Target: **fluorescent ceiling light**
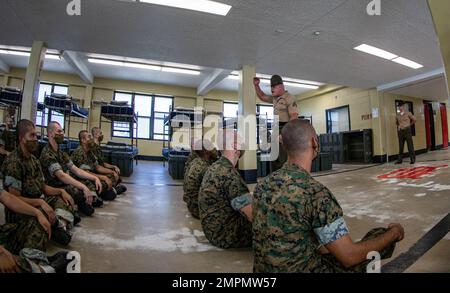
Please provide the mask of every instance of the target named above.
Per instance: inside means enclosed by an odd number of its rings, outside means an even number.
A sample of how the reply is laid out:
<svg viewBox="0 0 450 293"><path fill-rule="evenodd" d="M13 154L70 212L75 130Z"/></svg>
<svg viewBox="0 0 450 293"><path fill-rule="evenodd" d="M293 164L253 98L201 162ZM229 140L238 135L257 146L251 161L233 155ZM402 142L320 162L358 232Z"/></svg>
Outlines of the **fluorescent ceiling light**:
<svg viewBox="0 0 450 293"><path fill-rule="evenodd" d="M96 64L110 65L117 66L124 66L124 62L119 61L107 60L91 58L90 59L89 57L88 62Z"/></svg>
<svg viewBox="0 0 450 293"><path fill-rule="evenodd" d="M192 75L199 75L202 73L199 71L192 70L180 68L167 67L148 64L126 62L114 60L109 60L93 58L88 58L88 62L97 64L117 66L149 70L166 72L175 73L187 74Z"/></svg>
<svg viewBox="0 0 450 293"><path fill-rule="evenodd" d="M151 4L166 6L196 11L214 14L224 16L228 14L232 7L232 6L225 4L213 1L205 0L141 0L139 1Z"/></svg>
<svg viewBox="0 0 450 293"><path fill-rule="evenodd" d="M369 45L363 44L353 49L360 51L380 57L394 62L408 67L414 69L419 69L424 67L424 66L418 63L402 57L400 57L394 54L378 48Z"/></svg>
<svg viewBox="0 0 450 293"><path fill-rule="evenodd" d="M45 57L47 59L57 60L61 60L61 59L60 55L52 54L46 54Z"/></svg>
<svg viewBox="0 0 450 293"><path fill-rule="evenodd" d="M284 82L285 85L288 86L303 88L309 89L313 89L315 90L319 88L319 86L315 85L304 84L298 83L288 82Z"/></svg>
<svg viewBox="0 0 450 293"><path fill-rule="evenodd" d="M160 71L162 69L160 68L162 67L153 65L145 64L131 63L127 62L123 62L123 65L121 66L132 68L143 69L156 71Z"/></svg>
<svg viewBox="0 0 450 293"><path fill-rule="evenodd" d="M100 59L92 58L88 58L88 62L98 64L116 66L133 68L150 70L159 71L161 70L161 67L147 64L134 63L128 62Z"/></svg>
<svg viewBox="0 0 450 293"><path fill-rule="evenodd" d="M28 52L12 50L6 50L2 49L1 51L0 49L0 53L3 54L13 55L20 56L24 56L29 57L30 55L30 53Z"/></svg>
<svg viewBox="0 0 450 293"><path fill-rule="evenodd" d="M196 75L200 75L200 73L199 71L184 69L168 67L163 67L162 70L162 72L179 73L183 74Z"/></svg>
<svg viewBox="0 0 450 293"><path fill-rule="evenodd" d="M389 60L391 60L399 56L384 50L368 45L364 44L363 44L359 46L354 48L356 50L383 58Z"/></svg>
<svg viewBox="0 0 450 293"><path fill-rule="evenodd" d="M392 61L405 66L409 67L413 69L419 69L424 67L424 66L420 64L402 57L399 57L392 60Z"/></svg>
<svg viewBox="0 0 450 293"><path fill-rule="evenodd" d="M5 54L19 56L30 57L31 53L30 52L15 50L10 50L0 49L0 54ZM46 54L45 57L47 59L59 60L62 58L57 54L53 54Z"/></svg>
<svg viewBox="0 0 450 293"><path fill-rule="evenodd" d="M318 83L312 84L305 83L302 81L294 79L288 78L283 78L285 87L286 86L302 88L311 89L317 90L320 86ZM257 74L257 77L259 77L262 84L270 84L270 78L267 78L267 75L263 75ZM239 76L237 72L232 72L228 77L228 79L237 80L239 80ZM310 82L313 83L315 82Z"/></svg>

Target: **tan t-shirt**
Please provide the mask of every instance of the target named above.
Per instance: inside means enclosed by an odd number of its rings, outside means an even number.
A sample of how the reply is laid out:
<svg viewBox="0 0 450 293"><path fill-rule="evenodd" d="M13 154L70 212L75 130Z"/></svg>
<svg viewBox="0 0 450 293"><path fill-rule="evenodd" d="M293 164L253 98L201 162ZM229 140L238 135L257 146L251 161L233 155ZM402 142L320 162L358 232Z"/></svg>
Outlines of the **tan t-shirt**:
<svg viewBox="0 0 450 293"><path fill-rule="evenodd" d="M396 118L397 120L397 125L398 125L400 129L404 129L410 127L414 118L413 114L412 113L408 111L409 112L404 112L404 114L398 113Z"/></svg>
<svg viewBox="0 0 450 293"><path fill-rule="evenodd" d="M295 96L294 96L290 94L286 91L283 95L277 98L273 97L274 113L274 115L278 115L279 117L279 122L289 122L290 120L290 114L296 114L298 117L298 109Z"/></svg>

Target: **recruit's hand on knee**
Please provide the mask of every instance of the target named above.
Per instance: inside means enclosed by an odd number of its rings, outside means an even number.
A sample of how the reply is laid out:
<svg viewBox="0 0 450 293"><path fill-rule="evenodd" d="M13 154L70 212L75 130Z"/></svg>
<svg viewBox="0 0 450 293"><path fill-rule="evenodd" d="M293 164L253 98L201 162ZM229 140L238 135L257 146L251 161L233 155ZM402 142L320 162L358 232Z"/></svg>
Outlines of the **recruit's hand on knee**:
<svg viewBox="0 0 450 293"><path fill-rule="evenodd" d="M49 221L52 224L54 224L56 220L56 215L54 210L43 200L41 202L40 208L41 207L43 211L47 214Z"/></svg>
<svg viewBox="0 0 450 293"><path fill-rule="evenodd" d="M403 240L404 238L404 233L405 235L404 229L401 224L397 223L392 223L387 227L390 229L394 231L398 236L396 241L398 242Z"/></svg>
<svg viewBox="0 0 450 293"><path fill-rule="evenodd" d="M98 194L102 193L102 186L101 182L99 178L95 178L95 181L96 189L98 193Z"/></svg>
<svg viewBox="0 0 450 293"><path fill-rule="evenodd" d="M108 186L108 189L111 189L112 187L112 182L109 178L105 176L104 178L103 178L105 182Z"/></svg>
<svg viewBox="0 0 450 293"><path fill-rule="evenodd" d="M86 187L83 190L84 198L85 196L86 202L87 204L91 205L93 201L93 196L91 191ZM101 191L101 188L100 189Z"/></svg>
<svg viewBox="0 0 450 293"><path fill-rule="evenodd" d="M114 166L114 170L119 176L120 174L120 169L116 166Z"/></svg>
<svg viewBox="0 0 450 293"><path fill-rule="evenodd" d="M73 199L66 191L62 189L61 192L61 197L68 206L72 206L72 208L75 208L75 203Z"/></svg>
<svg viewBox="0 0 450 293"><path fill-rule="evenodd" d="M48 235L49 240L51 237L51 225L50 223L44 215L38 209L36 216L37 219L39 223L43 228Z"/></svg>

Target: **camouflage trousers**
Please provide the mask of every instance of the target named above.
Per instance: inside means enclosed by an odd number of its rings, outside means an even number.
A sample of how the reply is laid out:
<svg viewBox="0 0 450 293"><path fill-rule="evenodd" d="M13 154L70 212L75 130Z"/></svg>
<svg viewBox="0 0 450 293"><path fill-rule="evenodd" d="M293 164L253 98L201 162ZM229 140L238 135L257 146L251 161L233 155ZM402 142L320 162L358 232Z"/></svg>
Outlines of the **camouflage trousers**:
<svg viewBox="0 0 450 293"><path fill-rule="evenodd" d="M25 248L29 248L39 250L45 252L47 247L48 239L48 235L35 217L27 216L23 216L18 222L14 223L10 223L0 226L0 245L4 246L8 250L12 253L17 255L21 250Z"/></svg>
<svg viewBox="0 0 450 293"><path fill-rule="evenodd" d="M99 196L98 192L97 192L95 182L89 180L76 178L78 179L77 180L81 182L88 187L90 191L96 192L97 195ZM107 177L112 181L112 185L114 188L117 184L117 181L115 180L114 175L107 175ZM102 185L102 192L109 190L108 186L105 181L101 180L100 181Z"/></svg>
<svg viewBox="0 0 450 293"><path fill-rule="evenodd" d="M222 227L216 227L221 224L213 225L216 223L209 223L206 225L202 224L203 229L206 237L210 243L217 247L224 249L235 248L242 248L251 247L252 243L252 225L244 216L240 215L239 217L236 217L230 220L227 224Z"/></svg>
<svg viewBox="0 0 450 293"><path fill-rule="evenodd" d="M118 180L116 180L115 176L113 174L110 174L106 175L112 182L113 187L114 187L118 185Z"/></svg>
<svg viewBox="0 0 450 293"><path fill-rule="evenodd" d="M199 219L200 217L199 207L198 202L198 194L197 192L196 196L191 194L184 194L183 199L186 204L188 209L191 214L195 219Z"/></svg>
<svg viewBox="0 0 450 293"><path fill-rule="evenodd" d="M13 257L21 273L42 273L43 269L42 265L46 266L48 271L49 262L46 253L39 250L34 249L30 248L25 248L20 251L18 255L13 254ZM6 247L2 242L2 238L0 234L0 246Z"/></svg>
<svg viewBox="0 0 450 293"><path fill-rule="evenodd" d="M323 262L332 272L337 273L367 273L367 267L372 260L367 260L356 266L348 269L344 268L340 262L336 258L330 254L328 254L323 256ZM385 228L377 228L368 232L365 236L361 241L362 242L373 239L385 233L388 230ZM386 259L391 258L395 249L396 243L394 242L387 247L381 251L379 251L381 259Z"/></svg>
<svg viewBox="0 0 450 293"><path fill-rule="evenodd" d="M73 213L74 215L74 209L70 206L69 206L63 201L61 197L57 196L44 197L44 201L54 210L56 215L59 220L63 220L69 223L69 224L73 224L74 218ZM28 220L29 216L15 213L7 208L5 208L5 217L6 223L20 223L23 219ZM47 216L45 212L40 208L38 209L46 216ZM33 247L26 247L29 248L35 248Z"/></svg>
<svg viewBox="0 0 450 293"><path fill-rule="evenodd" d="M62 184L57 186L52 186L55 188L59 188L63 189L71 196L74 201L76 205L78 205L85 202L86 200L85 196L83 191L79 189L74 186ZM95 184L89 185L88 184L89 180L84 181L79 179L75 177L77 180L86 185L89 189L95 193L96 193L95 188Z"/></svg>

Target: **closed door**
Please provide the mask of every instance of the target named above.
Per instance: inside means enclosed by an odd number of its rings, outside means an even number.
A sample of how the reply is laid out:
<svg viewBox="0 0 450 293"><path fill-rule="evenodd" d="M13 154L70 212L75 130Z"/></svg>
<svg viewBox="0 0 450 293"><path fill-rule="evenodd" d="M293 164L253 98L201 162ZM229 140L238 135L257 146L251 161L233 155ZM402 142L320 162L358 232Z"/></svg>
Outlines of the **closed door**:
<svg viewBox="0 0 450 293"><path fill-rule="evenodd" d="M442 138L443 136L443 148L448 148L449 139L448 132L448 126L447 113L446 104L440 104L440 108L442 124L442 129L443 133Z"/></svg>

